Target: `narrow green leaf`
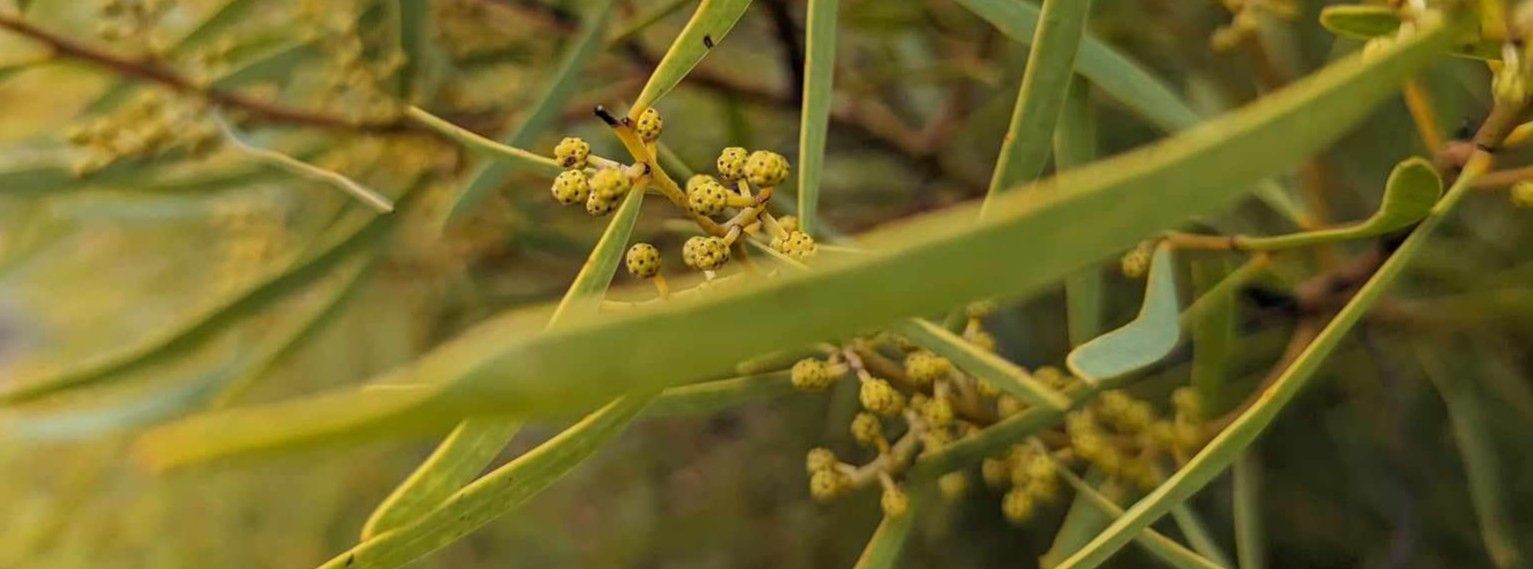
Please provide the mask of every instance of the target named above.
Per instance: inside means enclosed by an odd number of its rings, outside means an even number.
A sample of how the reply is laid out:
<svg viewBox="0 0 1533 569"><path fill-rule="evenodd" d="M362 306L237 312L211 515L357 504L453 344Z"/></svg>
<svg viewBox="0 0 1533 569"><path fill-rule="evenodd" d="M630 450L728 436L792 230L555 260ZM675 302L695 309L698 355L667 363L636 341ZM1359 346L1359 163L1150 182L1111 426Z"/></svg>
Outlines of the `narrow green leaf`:
<svg viewBox="0 0 1533 569"><path fill-rule="evenodd" d="M1322 243L1370 237L1402 229L1426 216L1442 194L1442 181L1430 162L1417 156L1398 163L1389 176L1379 209L1365 221L1343 227L1270 237L1236 237L1237 247L1249 250L1269 250L1307 246Z"/></svg>
<svg viewBox="0 0 1533 569"><path fill-rule="evenodd" d="M1265 565L1266 551L1260 501L1260 467L1254 454L1249 451L1242 454L1233 467L1233 505L1237 555L1240 569L1264 569Z"/></svg>
<svg viewBox="0 0 1533 569"><path fill-rule="evenodd" d="M552 159L520 148L501 144L453 124L418 107L410 107L406 112L406 116L421 125L475 150L491 155L512 165L542 175L550 177L556 176L564 170Z"/></svg>
<svg viewBox="0 0 1533 569"><path fill-rule="evenodd" d="M1086 78L1116 100L1167 131L1181 130L1201 122L1201 117L1183 102L1174 91L1136 62L1126 57L1099 39L1087 34L1082 37L1074 71ZM1031 43L1038 27L1040 12L1038 8L1021 0L957 0L959 4L987 21L1013 40L1022 43Z"/></svg>
<svg viewBox="0 0 1533 569"><path fill-rule="evenodd" d="M624 396L594 412L553 438L457 491L437 507L404 525L379 533L323 564L319 569L379 569L399 567L448 545L516 507L559 479L621 433L653 397L647 393Z"/></svg>
<svg viewBox="0 0 1533 569"><path fill-rule="evenodd" d="M538 137L557 117L578 85L588 64L603 47L602 39L611 17L613 0L600 0L592 4L584 17L581 31L566 50L554 73L519 126L502 140L505 145L514 148L525 148L535 143ZM454 198L447 212L446 222L450 223L472 210L484 197L504 183L508 176L519 167L555 177L560 170L549 170L542 166L530 167L523 162L513 161L492 161L480 166Z"/></svg>
<svg viewBox="0 0 1533 569"><path fill-rule="evenodd" d="M1053 134L1068 92L1077 53L1084 35L1092 2L1088 0L1044 0L1031 44L1031 48L1006 135L993 170L986 197L987 204L1004 190L1035 180L1041 173L1048 159Z"/></svg>
<svg viewBox="0 0 1533 569"><path fill-rule="evenodd" d="M982 350L944 328L921 319L909 319L899 323L892 329L914 343L952 361L955 366L977 377L985 380L1012 395L1031 403L1062 410L1070 408L1070 400L1055 390L1033 378L1027 371L991 352Z"/></svg>
<svg viewBox="0 0 1533 569"><path fill-rule="evenodd" d="M1151 524L1173 506L1189 498L1226 468L1269 426L1279 413L1312 379L1315 372L1355 324L1390 286L1467 191L1476 176L1466 168L1453 187L1428 217L1411 234L1288 367L1275 378L1255 404L1245 410L1176 473L1132 508L1084 549L1061 565L1061 569L1094 568L1104 562L1136 532Z"/></svg>
<svg viewBox="0 0 1533 569"><path fill-rule="evenodd" d="M1486 553L1496 568L1503 569L1526 567L1525 558L1520 546L1516 523L1507 507L1511 503L1507 494L1508 487L1502 477L1502 465L1494 446L1482 403L1482 396L1467 374L1454 374L1437 354L1441 347L1418 344L1413 350L1425 374L1443 400L1447 409L1449 422L1468 481L1468 488Z"/></svg>
<svg viewBox="0 0 1533 569"><path fill-rule="evenodd" d="M1207 525L1203 520L1194 510L1184 503L1172 508L1170 512L1177 525L1194 551L1215 564L1224 567L1234 567L1228 555L1213 536Z"/></svg>
<svg viewBox="0 0 1533 569"><path fill-rule="evenodd" d="M1057 173L1084 166L1097 158L1097 142L1095 118L1090 108L1089 86L1078 77L1071 82L1054 135L1054 160ZM1082 344L1101 334L1103 298L1103 279L1099 268L1091 267L1067 276L1065 287L1067 304L1067 330L1072 348Z"/></svg>
<svg viewBox="0 0 1533 569"><path fill-rule="evenodd" d="M1224 386L1228 381L1230 356L1235 348L1235 336L1237 319L1234 289L1218 286L1232 275L1227 270L1227 260L1219 259L1195 260L1191 265L1191 274L1194 287L1200 292L1197 303L1204 303L1205 309L1201 309L1198 318L1187 321L1192 341L1193 357L1191 383L1211 415L1224 412ZM1192 312L1192 306L1186 312Z"/></svg>
<svg viewBox="0 0 1533 569"><path fill-rule="evenodd" d="M1329 6L1322 9L1319 20L1323 27L1339 36L1360 40L1394 35L1402 22L1396 8L1384 5L1348 4ZM1453 47L1452 53L1459 56L1484 60L1499 60L1502 54L1500 41L1470 36Z"/></svg>
<svg viewBox="0 0 1533 569"><path fill-rule="evenodd" d="M1147 551L1170 566L1180 569L1226 569L1227 567L1203 557L1151 528L1146 528L1133 539ZM1078 498L1084 498L1085 502L1112 519L1121 517L1124 513L1123 509L1111 499L1099 492L1062 465L1056 464L1058 472L1076 491Z"/></svg>
<svg viewBox="0 0 1533 569"><path fill-rule="evenodd" d="M1180 309L1171 246L1163 244L1155 251L1149 269L1144 300L1138 316L1131 322L1080 346L1069 353L1066 362L1073 374L1085 381L1094 383L1106 378L1122 376L1144 368L1162 359L1174 349L1180 338Z"/></svg>
<svg viewBox="0 0 1533 569"><path fill-rule="evenodd" d="M793 391L787 370L706 382L668 388L646 409L645 416L671 416L706 415L748 403L783 396Z"/></svg>
<svg viewBox="0 0 1533 569"><path fill-rule="evenodd" d="M633 104L630 115L635 117L651 106L684 78L707 54L724 39L750 4L750 0L702 0L687 24L661 59Z"/></svg>
<svg viewBox="0 0 1533 569"><path fill-rule="evenodd" d="M800 131L798 175L798 209L802 231L817 236L820 183L833 90L833 79L835 64L838 0L809 0L806 9L806 53Z"/></svg>
<svg viewBox="0 0 1533 569"><path fill-rule="evenodd" d="M911 507L902 516L896 517L885 516L877 527L854 565L854 569L890 569L895 566L905 545L918 514L918 510L922 505L919 497L912 497Z"/></svg>
<svg viewBox="0 0 1533 569"><path fill-rule="evenodd" d="M144 342L85 361L79 365L48 376L9 383L0 391L0 404L9 405L33 400L67 390L91 385L133 370L176 358L199 346L231 324L262 310L328 273L339 262L377 243L393 226L399 215L369 217L351 227L345 228L314 252L281 271L276 271L241 290L215 302L208 308L179 323L166 326L162 332L149 337ZM403 209L418 192L412 189L398 200L397 206Z"/></svg>
<svg viewBox="0 0 1533 569"><path fill-rule="evenodd" d="M1037 189L1002 196L991 215L977 221L974 203L895 223L863 236L869 254L828 257L816 271L737 285L706 295L689 295L650 309L636 310L530 337L520 337L505 322L515 322L517 312L499 316L382 378L441 377L427 395L345 390L233 413L204 415L146 433L141 449L172 464L281 447L289 440L313 444L329 438L359 437L397 429L392 423L408 414L407 424L443 424L474 413L555 416L637 388L696 381L728 374L736 362L765 351L800 346L811 339L840 337L916 314L940 311L962 300L1000 295L1025 296L1187 218L1219 211L1241 197L1237 190L1331 143L1447 42L1448 27L1426 21L1421 33L1362 58L1349 57L1252 105L1186 133L1040 182ZM750 327L753 341L745 344L732 335L712 333L717 328ZM318 428L291 417L326 416ZM674 346L689 346L689 358L675 359ZM604 358L588 358L590 346L603 346ZM246 433L227 441L219 440L224 432ZM259 420L259 432L240 424Z"/></svg>
<svg viewBox="0 0 1533 569"><path fill-rule="evenodd" d="M377 507L362 529L362 536L365 540L413 521L435 508L482 472L505 447L520 428L520 422L498 418L473 418L460 423L421 465ZM629 193L611 219L605 231L546 325L551 328L572 314L593 313L607 290L621 260L642 206L645 191L637 190Z"/></svg>
<svg viewBox="0 0 1533 569"><path fill-rule="evenodd" d="M1050 569L1065 558L1077 551L1111 522L1113 516L1094 502L1093 496L1077 491L1049 549L1039 558L1040 569ZM1102 490L1101 497L1111 503L1116 504L1122 493L1118 486L1112 485ZM1106 478L1096 471L1088 473L1088 480L1083 481L1086 485L1094 488L1102 485Z"/></svg>
<svg viewBox="0 0 1533 569"><path fill-rule="evenodd" d="M433 34L435 28L427 0L396 0L399 29L399 48L405 56L404 65L398 73L398 94L402 100L430 100L433 88L439 78L444 55L436 44Z"/></svg>

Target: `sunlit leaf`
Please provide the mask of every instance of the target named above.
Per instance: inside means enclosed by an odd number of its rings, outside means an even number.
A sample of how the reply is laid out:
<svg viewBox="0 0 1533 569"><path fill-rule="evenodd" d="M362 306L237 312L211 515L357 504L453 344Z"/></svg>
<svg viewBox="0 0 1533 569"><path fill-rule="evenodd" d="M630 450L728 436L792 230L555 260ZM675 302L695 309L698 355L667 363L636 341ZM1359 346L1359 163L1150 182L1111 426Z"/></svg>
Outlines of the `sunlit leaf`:
<svg viewBox="0 0 1533 569"><path fill-rule="evenodd" d="M703 0L685 27L677 36L671 46L663 56L633 104L629 116L636 117L666 94L677 84L716 46L724 39L750 4L750 0Z"/></svg>

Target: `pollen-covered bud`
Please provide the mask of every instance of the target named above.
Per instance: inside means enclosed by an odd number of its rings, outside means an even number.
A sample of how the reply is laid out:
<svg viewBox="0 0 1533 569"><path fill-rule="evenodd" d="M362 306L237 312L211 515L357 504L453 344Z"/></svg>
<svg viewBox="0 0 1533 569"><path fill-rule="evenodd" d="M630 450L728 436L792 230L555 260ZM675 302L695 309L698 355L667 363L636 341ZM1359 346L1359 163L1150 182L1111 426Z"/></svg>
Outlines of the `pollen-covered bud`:
<svg viewBox="0 0 1533 569"><path fill-rule="evenodd" d="M744 174L748 181L754 186L762 188L773 187L781 184L788 177L790 168L787 159L781 155L770 151L758 150L749 155L744 166Z"/></svg>
<svg viewBox="0 0 1533 569"><path fill-rule="evenodd" d="M599 217L610 213L616 208L618 201L616 198L592 191L588 196L585 203L585 208L588 214Z"/></svg>
<svg viewBox="0 0 1533 569"><path fill-rule="evenodd" d="M577 137L565 137L557 144L554 150L555 161L563 168L577 170L585 168L588 164L591 148L587 142Z"/></svg>
<svg viewBox="0 0 1533 569"><path fill-rule="evenodd" d="M625 173L616 168L603 168L595 173L590 179L591 192L614 198L624 196L631 188L631 182Z"/></svg>
<svg viewBox="0 0 1533 569"><path fill-rule="evenodd" d="M802 261L813 257L817 249L815 242L811 236L800 231L789 231L785 237L774 237L771 242L771 247L776 250L794 259Z"/></svg>
<svg viewBox="0 0 1533 569"><path fill-rule="evenodd" d="M556 177L553 183L551 191L553 196L557 202L563 205L572 205L585 202L591 193L589 179L582 170L566 170Z"/></svg>
<svg viewBox="0 0 1533 569"><path fill-rule="evenodd" d="M1510 201L1515 207L1524 208L1533 208L1533 181L1523 181L1515 184L1510 188L1509 193Z"/></svg>
<svg viewBox="0 0 1533 569"><path fill-rule="evenodd" d="M626 268L633 276L646 279L654 277L661 271L661 257L657 248L647 243L636 243L629 248L625 256Z"/></svg>
<svg viewBox="0 0 1533 569"><path fill-rule="evenodd" d="M683 246L683 260L688 266L700 270L716 270L724 265L730 258L729 247L721 238L713 236L696 236L687 240Z"/></svg>
<svg viewBox="0 0 1533 569"><path fill-rule="evenodd" d="M749 155L746 149L739 147L728 147L722 150L716 164L720 177L727 181L734 181L745 177L745 166Z"/></svg>
<svg viewBox="0 0 1533 569"><path fill-rule="evenodd" d="M792 232L800 229L800 224L798 219L796 216L786 215L776 219L776 221L780 228L787 232Z"/></svg>
<svg viewBox="0 0 1533 569"><path fill-rule="evenodd" d="M976 328L971 330L966 330L963 335L964 339L974 346L984 351L991 352L995 352L997 344L994 336L981 329Z"/></svg>
<svg viewBox="0 0 1533 569"><path fill-rule="evenodd" d="M1041 366L1034 371L1033 377L1046 385L1057 389L1065 387L1068 382L1067 376L1058 368L1051 366Z"/></svg>
<svg viewBox="0 0 1533 569"><path fill-rule="evenodd" d="M983 379L976 379L975 384L976 390L981 396L989 398L997 397L1003 392L995 384Z"/></svg>
<svg viewBox="0 0 1533 569"><path fill-rule="evenodd" d="M1003 417L1009 417L1023 412L1026 408L1026 403L1019 399L1008 394L1002 394L997 399L997 411Z"/></svg>
<svg viewBox="0 0 1533 569"><path fill-rule="evenodd" d="M1202 399L1196 390L1190 387L1182 387L1173 391L1171 399L1176 415L1186 420L1197 422L1202 420L1203 412Z"/></svg>
<svg viewBox="0 0 1533 569"><path fill-rule="evenodd" d="M966 493L969 482L968 478L962 471L948 473L939 477L938 482L939 490L943 497L951 500L959 498Z"/></svg>
<svg viewBox="0 0 1533 569"><path fill-rule="evenodd" d="M859 392L859 399L863 407L874 413L885 416L896 416L905 408L905 397L888 382L882 379L873 378L865 380L861 384Z"/></svg>
<svg viewBox="0 0 1533 569"><path fill-rule="evenodd" d="M724 212L727 206L729 193L725 187L712 177L704 174L698 174L689 179L686 185L687 191L687 201L689 209L700 215L709 216L716 215Z"/></svg>
<svg viewBox="0 0 1533 569"><path fill-rule="evenodd" d="M998 488L1008 483L1010 474L1010 467L1007 460L1002 458L988 457L981 462L981 472L983 481L989 486L994 488Z"/></svg>
<svg viewBox="0 0 1533 569"><path fill-rule="evenodd" d="M663 121L661 116L657 109L651 107L644 110L635 122L634 127L635 131L643 142L653 142L659 139L663 128Z"/></svg>
<svg viewBox="0 0 1533 569"><path fill-rule="evenodd" d="M947 359L925 350L918 350L907 355L904 361L904 370L911 380L920 385L928 385L947 376L953 368L951 362Z"/></svg>
<svg viewBox="0 0 1533 569"><path fill-rule="evenodd" d="M859 412L853 419L850 425L850 431L855 441L861 446L875 446L883 437L883 426L878 416L867 412Z"/></svg>
<svg viewBox="0 0 1533 569"><path fill-rule="evenodd" d="M823 447L817 447L807 452L805 464L807 472L812 474L821 471L834 469L839 460L831 450Z"/></svg>
<svg viewBox="0 0 1533 569"><path fill-rule="evenodd" d="M923 454L933 453L939 451L952 443L953 437L950 431L944 428L931 428L922 432L921 439L923 446Z"/></svg>
<svg viewBox="0 0 1533 569"><path fill-rule="evenodd" d="M1032 494L1024 488L1014 488L1005 494L1002 500L1002 514L1012 523L1019 524L1028 521L1035 514L1036 502Z"/></svg>
<svg viewBox="0 0 1533 569"><path fill-rule="evenodd" d="M800 360L793 365L790 372L790 382L794 388L805 391L821 391L833 384L836 378L827 364L819 360L811 358L806 358Z"/></svg>
<svg viewBox="0 0 1533 569"><path fill-rule="evenodd" d="M1123 275L1129 278L1135 279L1142 278L1148 270L1151 259L1152 250L1146 244L1142 244L1127 253L1120 259L1120 268Z"/></svg>
<svg viewBox="0 0 1533 569"><path fill-rule="evenodd" d="M811 495L816 501L825 502L831 500L841 493L845 489L846 483L844 475L832 468L814 471L811 475L809 481Z"/></svg>
<svg viewBox="0 0 1533 569"><path fill-rule="evenodd" d="M901 517L907 513L909 508L909 497L898 485L890 485L884 488L880 501L880 505L885 516L893 518Z"/></svg>
<svg viewBox="0 0 1533 569"><path fill-rule="evenodd" d="M921 409L923 419L932 425L938 427L945 427L951 425L954 419L954 409L946 397L935 397Z"/></svg>

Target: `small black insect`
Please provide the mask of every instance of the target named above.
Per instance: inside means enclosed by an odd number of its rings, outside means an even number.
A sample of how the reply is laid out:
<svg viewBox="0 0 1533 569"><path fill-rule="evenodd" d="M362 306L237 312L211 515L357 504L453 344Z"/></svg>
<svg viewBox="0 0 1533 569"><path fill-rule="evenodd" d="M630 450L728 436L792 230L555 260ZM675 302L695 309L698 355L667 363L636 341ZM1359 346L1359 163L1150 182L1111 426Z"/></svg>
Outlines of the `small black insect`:
<svg viewBox="0 0 1533 569"><path fill-rule="evenodd" d="M704 46L709 49L712 49L715 45L713 40L710 35L705 34L702 39Z"/></svg>

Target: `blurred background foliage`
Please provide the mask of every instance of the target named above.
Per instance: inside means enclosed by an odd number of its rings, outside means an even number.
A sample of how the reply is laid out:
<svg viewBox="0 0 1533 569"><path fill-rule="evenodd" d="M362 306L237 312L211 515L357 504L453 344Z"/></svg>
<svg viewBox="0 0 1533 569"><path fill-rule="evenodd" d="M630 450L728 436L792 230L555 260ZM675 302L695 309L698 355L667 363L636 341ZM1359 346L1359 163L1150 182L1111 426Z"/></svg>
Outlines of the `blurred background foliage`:
<svg viewBox="0 0 1533 569"><path fill-rule="evenodd" d="M250 120L239 123L259 141L398 197L415 185L423 193L377 249L222 333L187 358L137 371L132 379L0 413L0 567L311 567L350 545L368 512L429 450L434 440L367 445L151 477L126 458L125 443L142 426L230 400L268 401L363 379L407 360L490 314L559 297L603 225L547 199L547 179L513 174L466 219L437 234L446 199L484 160L434 138L299 128ZM1432 241L1392 300L1353 334L1317 384L1261 441L1262 504L1274 567L1458 567L1487 565L1456 436L1422 361L1483 421L1475 439L1495 450L1502 497L1522 541L1533 541L1533 366L1533 210L1507 208L1504 194L1472 196L1455 224ZM68 174L86 156L63 140L70 129L119 116L151 97L188 104L94 67L51 58L33 42L0 32L0 383L59 368L137 341L206 310L216 299L300 257L332 231L373 215L334 189L259 165L228 148L133 157L77 180ZM875 492L821 506L807 499L801 457L815 444L847 449L856 389L846 381L829 398L792 395L710 417L646 420L525 508L418 564L423 567L847 567L878 520ZM429 59L403 58L396 3L368 0L259 2L235 20L170 52L175 70L296 107L356 118L387 116L400 95L476 132L498 135L518 125L579 27L580 1L430 0ZM950 1L844 0L822 211L844 233L983 195L1028 50ZM662 103L669 143L688 164L705 165L727 144L777 150L794 159L804 4L787 0L759 0L723 44ZM1302 2L1293 19L1262 22L1271 58L1257 66L1243 52L1212 52L1208 39L1231 15L1214 0L1098 2L1090 30L1180 88L1209 115L1263 93L1263 70L1293 79L1360 45L1332 37L1315 22L1321 2ZM605 48L586 71L559 119L528 146L546 154L561 135L583 135L603 156L623 153L589 109L632 99L694 2L618 0L615 32L670 4L678 9ZM1020 528L1002 520L996 492L982 488L922 516L904 565L911 567L1024 567L1048 548L1062 505ZM1387 170L1404 156L1424 153L1402 103L1393 102L1286 184L1317 188L1332 220L1360 219L1372 211ZM1285 292L1314 270L1314 258L1287 258L1242 298L1237 380L1252 386L1277 357L1294 319ZM37 0L25 17L48 30L122 54L183 38L229 0L173 0L146 36L104 41L98 3ZM1005 308L988 323L1004 355L1027 366L1058 363L1068 348L1061 295L1054 293ZM1477 61L1443 59L1421 79L1449 129L1475 124L1488 107L1488 75ZM1162 136L1106 98L1093 97L1104 156ZM345 295L333 317L268 369L252 361L339 293ZM1285 222L1254 203L1207 223L1231 231L1276 232ZM1141 289L1107 265L1110 324L1132 318ZM1194 503L1222 536L1230 535L1229 481L1221 479ZM637 235L671 251L685 238L654 199ZM1185 350L1134 390L1161 395L1188 376ZM557 431L549 424L524 431L504 455L510 457ZM1153 564L1131 548L1113 566Z"/></svg>

